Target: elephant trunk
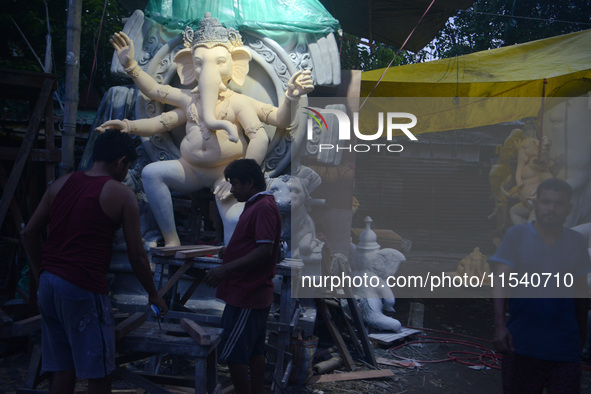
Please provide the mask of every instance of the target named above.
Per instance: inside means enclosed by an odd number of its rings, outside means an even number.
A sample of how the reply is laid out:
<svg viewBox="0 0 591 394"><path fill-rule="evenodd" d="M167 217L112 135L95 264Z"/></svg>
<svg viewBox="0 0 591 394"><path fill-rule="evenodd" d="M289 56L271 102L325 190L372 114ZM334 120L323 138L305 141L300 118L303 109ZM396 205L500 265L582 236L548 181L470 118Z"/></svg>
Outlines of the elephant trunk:
<svg viewBox="0 0 591 394"><path fill-rule="evenodd" d="M223 129L228 133L228 139L233 142L238 142L239 136L236 125L229 121L225 120L216 119L216 106L219 93L223 85L219 73L214 69L210 67L210 71L203 70L199 78L199 85L198 90L200 93L201 108L199 109L200 117L203 122L208 129L213 131Z"/></svg>

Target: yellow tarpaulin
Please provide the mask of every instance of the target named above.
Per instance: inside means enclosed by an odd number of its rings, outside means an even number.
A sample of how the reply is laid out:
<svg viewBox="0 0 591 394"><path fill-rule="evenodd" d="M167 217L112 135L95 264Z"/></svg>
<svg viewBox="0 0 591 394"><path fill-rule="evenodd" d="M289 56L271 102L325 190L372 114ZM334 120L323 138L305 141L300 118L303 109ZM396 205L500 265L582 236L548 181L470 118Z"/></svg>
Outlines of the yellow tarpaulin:
<svg viewBox="0 0 591 394"><path fill-rule="evenodd" d="M389 69L371 97L394 97L453 98L449 99L425 99L422 105L413 107L413 112L419 120L415 131L419 133L476 127L537 116L541 108L543 86L546 79L545 97L572 96L579 95L591 89L591 29L579 32L530 42L431 62L394 67ZM361 102L370 93L383 73L383 69L362 73ZM530 99L518 100L508 98L517 98L538 97L539 100Z"/></svg>

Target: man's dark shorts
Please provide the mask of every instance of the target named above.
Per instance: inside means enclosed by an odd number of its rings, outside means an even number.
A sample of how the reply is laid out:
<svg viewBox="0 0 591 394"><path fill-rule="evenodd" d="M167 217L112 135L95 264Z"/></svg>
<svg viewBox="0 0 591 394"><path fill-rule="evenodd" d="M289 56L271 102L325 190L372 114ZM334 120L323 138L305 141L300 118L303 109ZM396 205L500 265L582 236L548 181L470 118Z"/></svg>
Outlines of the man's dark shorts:
<svg viewBox="0 0 591 394"><path fill-rule="evenodd" d="M38 296L39 304L42 315L42 370L50 372L54 372L75 369L77 378L88 379L94 379L106 377L115 369L115 356L114 318L110 301L108 295L95 293L81 288L45 270L40 277Z"/></svg>
<svg viewBox="0 0 591 394"><path fill-rule="evenodd" d="M223 313L222 320L223 333L220 345L220 361L230 364L249 364L250 360L253 356L265 354L265 349L266 323L270 307L259 309L248 309L235 307L230 305L226 305Z"/></svg>

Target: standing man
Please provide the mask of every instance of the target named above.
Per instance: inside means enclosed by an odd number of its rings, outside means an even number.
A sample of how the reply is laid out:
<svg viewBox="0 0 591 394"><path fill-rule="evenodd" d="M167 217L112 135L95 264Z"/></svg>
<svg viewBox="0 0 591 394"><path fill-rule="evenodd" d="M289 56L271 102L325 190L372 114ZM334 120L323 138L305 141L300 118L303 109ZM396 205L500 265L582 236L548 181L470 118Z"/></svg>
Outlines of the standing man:
<svg viewBox="0 0 591 394"><path fill-rule="evenodd" d="M164 315L167 311L166 304L158 294L154 285L147 255L144 249L140 231L139 210L135 195L129 188L121 183L125 178L132 162L138 157L131 136L117 131L107 131L96 139L93 152L93 166L90 170L77 172L61 177L50 185L24 231L25 247L31 260L34 276L38 286L38 296L42 319L42 369L53 373L49 392L62 394L74 392L76 377L88 380L88 393L110 393L111 383L110 374L115 368L115 341L114 318L108 294L106 276L110 263L115 232L121 225L128 248L129 260L134 273L149 294L149 303L158 306ZM46 242L42 242L42 233L47 226L49 231Z"/></svg>
<svg viewBox="0 0 591 394"><path fill-rule="evenodd" d="M541 393L545 387L549 393L579 393L581 381L580 354L585 341L589 291L587 286L586 275L591 269L586 240L581 234L562 226L572 209L571 199L572 189L568 183L559 179L552 178L544 181L538 186L534 206L536 221L514 226L508 230L492 261L496 263L496 276L493 283L495 332L494 341L497 350L503 353L502 371L504 393ZM510 275L518 279L520 287L512 289L519 297L506 299ZM505 323L506 304L510 317ZM504 287L501 287L500 275L504 275ZM535 279L537 274L540 279L539 284ZM546 298L528 298L534 296Z"/></svg>
<svg viewBox="0 0 591 394"><path fill-rule="evenodd" d="M206 283L213 287L217 286L216 297L226 302L222 318L223 336L222 334L220 360L228 363L233 384L238 394L247 393L255 394L263 393L264 382L266 322L273 299L273 281L280 244L281 220L272 192L267 192L264 176L259 165L253 159L240 159L229 164L224 171L224 175L231 185L231 192L238 202L246 203L235 230L222 256L223 260L222 265L209 271L205 278Z"/></svg>

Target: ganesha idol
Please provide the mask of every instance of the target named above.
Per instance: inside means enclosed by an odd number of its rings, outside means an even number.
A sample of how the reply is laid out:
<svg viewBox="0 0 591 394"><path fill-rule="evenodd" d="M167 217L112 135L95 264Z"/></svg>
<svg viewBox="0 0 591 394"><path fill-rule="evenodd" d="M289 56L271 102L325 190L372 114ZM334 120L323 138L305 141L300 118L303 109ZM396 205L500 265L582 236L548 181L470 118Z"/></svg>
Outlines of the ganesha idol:
<svg viewBox="0 0 591 394"><path fill-rule="evenodd" d="M230 192L230 184L224 179L223 172L228 163L238 158L251 158L261 164L269 147L269 136L265 131L263 123L283 129L288 128L294 119L299 98L313 90L311 71L299 71L294 73L288 81L284 99L278 108L229 89L230 81L241 87L249 70L250 52L243 44L241 35L234 29L225 27L208 12L196 30L187 27L183 33L184 48L179 51L174 58L181 85L198 84L194 89L184 89L157 83L155 79L141 69L134 58L134 43L123 31L114 35L111 42L116 50L119 61L140 91L150 99L175 107L154 117L135 120L108 120L96 129L101 132L108 128L115 128L127 133L145 137L167 132L178 126L185 124L186 134L180 144L180 159L157 161L149 164L142 170L142 179L146 195L164 239L165 246L179 246L180 240L175 226L171 189L183 193L190 193L205 188L213 189L224 226L224 242L228 242L244 205L235 201Z"/></svg>

